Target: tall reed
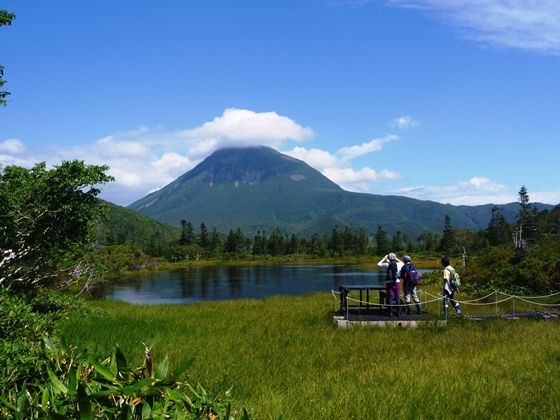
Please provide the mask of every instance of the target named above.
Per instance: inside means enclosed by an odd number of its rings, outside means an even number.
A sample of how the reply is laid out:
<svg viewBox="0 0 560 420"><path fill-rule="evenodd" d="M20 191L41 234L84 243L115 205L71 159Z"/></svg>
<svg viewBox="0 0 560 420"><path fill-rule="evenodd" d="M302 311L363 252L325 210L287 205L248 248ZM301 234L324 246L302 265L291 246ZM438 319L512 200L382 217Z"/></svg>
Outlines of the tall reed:
<svg viewBox="0 0 560 420"><path fill-rule="evenodd" d="M245 300L209 302L180 306L137 306L120 302L96 301L88 304L93 310L89 316L68 319L61 329L69 342L107 354L116 342L129 357L136 355L135 363L142 363L143 342L151 348L155 359L168 355L173 366L192 357L197 358L190 370L190 381L223 392L231 387L233 397L259 419L275 418L282 413L284 419L316 419L413 418L417 419L472 418L510 419L515 418L556 418L560 410L560 323L551 321L526 320L512 321L498 320L478 322L452 318L444 328L433 320L416 329L365 327L338 329L329 313L337 304L330 294L315 293L302 297L273 297L261 300Z"/></svg>

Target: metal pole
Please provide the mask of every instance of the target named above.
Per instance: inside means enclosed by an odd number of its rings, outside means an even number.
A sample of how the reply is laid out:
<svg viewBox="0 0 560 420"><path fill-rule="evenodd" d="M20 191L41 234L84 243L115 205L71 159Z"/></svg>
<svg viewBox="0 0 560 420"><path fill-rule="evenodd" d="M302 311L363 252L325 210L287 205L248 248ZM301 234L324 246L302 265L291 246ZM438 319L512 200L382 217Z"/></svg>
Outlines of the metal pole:
<svg viewBox="0 0 560 420"><path fill-rule="evenodd" d="M348 291L345 291L346 305L346 309L347 315L346 314L347 327L349 324L349 319L348 298Z"/></svg>

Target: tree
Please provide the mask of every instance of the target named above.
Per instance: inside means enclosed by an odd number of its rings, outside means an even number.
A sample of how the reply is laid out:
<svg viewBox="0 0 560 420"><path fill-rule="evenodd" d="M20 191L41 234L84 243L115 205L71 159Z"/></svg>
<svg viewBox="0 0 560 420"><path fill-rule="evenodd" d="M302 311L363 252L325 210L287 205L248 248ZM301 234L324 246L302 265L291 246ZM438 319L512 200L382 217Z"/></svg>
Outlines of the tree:
<svg viewBox="0 0 560 420"><path fill-rule="evenodd" d="M487 232L488 242L493 246L505 245L510 238L508 237L510 229L508 224L503 214L502 213L502 209L494 205L491 210L492 214L491 219L487 228Z"/></svg>
<svg viewBox="0 0 560 420"><path fill-rule="evenodd" d="M356 239L356 252L360 255L364 255L366 254L369 243L368 236L367 238L366 232L363 228L359 228L358 235Z"/></svg>
<svg viewBox="0 0 560 420"><path fill-rule="evenodd" d="M257 255L264 256L266 253L266 246L265 239L263 239L263 234L262 236L261 231L258 231L254 237L253 242L253 255Z"/></svg>
<svg viewBox="0 0 560 420"><path fill-rule="evenodd" d="M389 243L387 237L387 231L383 230L382 226L378 225L378 227L377 232L375 236L376 244L376 251L377 255L385 255L389 250Z"/></svg>
<svg viewBox="0 0 560 420"><path fill-rule="evenodd" d="M240 228L238 227L236 231L230 230L225 243L225 251L232 254L243 255L247 250L247 242L245 237Z"/></svg>
<svg viewBox="0 0 560 420"><path fill-rule="evenodd" d="M107 210L105 205L96 198L101 191L100 186L115 179L107 174L108 166L85 165L83 161L64 161L59 165L48 171L44 162L36 165L30 169L17 166L8 166L0 171L0 284L11 284L16 283L50 285L54 283L58 284L84 272L79 260L94 241L94 232L100 217L104 216Z"/></svg>
<svg viewBox="0 0 560 420"><path fill-rule="evenodd" d="M321 242L321 238L319 234L315 232L312 236L310 242L310 254L318 256L319 255L321 255L322 251Z"/></svg>
<svg viewBox="0 0 560 420"><path fill-rule="evenodd" d="M204 249L208 249L210 242L208 230L203 222L202 224L201 222L200 228L200 232L198 240L198 245Z"/></svg>
<svg viewBox="0 0 560 420"><path fill-rule="evenodd" d="M220 234L216 227L213 227L213 229L210 241L210 251L215 253L219 253L222 243L221 239Z"/></svg>
<svg viewBox="0 0 560 420"><path fill-rule="evenodd" d="M538 220L538 210L530 204L528 195L525 186L522 186L518 194L518 199L520 207L516 215L516 229L514 242L516 249L525 249L530 245L534 245L540 237L540 231L537 220Z"/></svg>
<svg viewBox="0 0 560 420"><path fill-rule="evenodd" d="M412 237L411 239L410 235L405 233L402 238L403 243L405 252L406 251L410 251L414 249L414 246L412 242Z"/></svg>
<svg viewBox="0 0 560 420"><path fill-rule="evenodd" d="M299 252L299 241L295 234L292 234L288 242L287 243L288 251L287 249L287 254L298 254Z"/></svg>
<svg viewBox="0 0 560 420"><path fill-rule="evenodd" d="M540 214L539 221L540 221L541 231L547 234L556 234L560 233L560 205L558 205L549 211L544 209Z"/></svg>
<svg viewBox="0 0 560 420"><path fill-rule="evenodd" d="M392 250L395 251L399 251L403 250L403 241L401 235L401 231L399 230L393 235L392 240Z"/></svg>
<svg viewBox="0 0 560 420"><path fill-rule="evenodd" d="M181 237L179 241L180 246L181 245L193 245L195 242L195 238L194 229L192 223L183 219L180 223L181 223L182 229Z"/></svg>
<svg viewBox="0 0 560 420"><path fill-rule="evenodd" d="M16 18L14 13L9 13L4 10L0 10L0 26L8 25L7 26L11 25L12 20ZM4 91L0 91L0 105L6 106L8 102L4 99L11 93ZM2 79L4 71L4 67L0 65L0 88L7 82Z"/></svg>
<svg viewBox="0 0 560 420"><path fill-rule="evenodd" d="M445 215L444 223L444 227L443 234L441 238L440 246L439 250L447 254L453 252L454 248L456 248L456 241L455 234L452 228L450 218L448 215Z"/></svg>
<svg viewBox="0 0 560 420"><path fill-rule="evenodd" d="M332 251L334 256L342 256L344 252L344 235L338 229L338 225L336 225L333 230L332 232L329 249Z"/></svg>
<svg viewBox="0 0 560 420"><path fill-rule="evenodd" d="M269 254L273 256L277 256L285 254L286 243L285 245L285 238L278 226L272 233L268 240L267 245L267 249Z"/></svg>

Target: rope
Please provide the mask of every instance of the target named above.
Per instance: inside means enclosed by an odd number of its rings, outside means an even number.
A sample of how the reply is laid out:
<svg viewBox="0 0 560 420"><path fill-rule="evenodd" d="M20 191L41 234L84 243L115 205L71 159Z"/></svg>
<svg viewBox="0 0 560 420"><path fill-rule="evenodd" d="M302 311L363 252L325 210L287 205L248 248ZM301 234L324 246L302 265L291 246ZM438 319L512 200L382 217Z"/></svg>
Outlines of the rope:
<svg viewBox="0 0 560 420"><path fill-rule="evenodd" d="M549 295L535 296L519 296L511 295L509 296L514 296L518 298L522 298L539 299L554 297L555 296L560 295L560 291ZM498 293L507 295L505 292L495 291L495 293Z"/></svg>
<svg viewBox="0 0 560 420"><path fill-rule="evenodd" d="M558 307L560 306L560 304L549 304L533 302L529 300L516 296L513 297L516 298L524 302L529 303L533 305L543 306Z"/></svg>
<svg viewBox="0 0 560 420"><path fill-rule="evenodd" d="M495 305L510 300L511 300L511 298L515 296L509 296L509 297L500 301L489 302L485 303L480 303L476 304L471 302L476 302L481 300L482 299L478 299L467 301L461 301L457 299L454 298L453 300L460 304L462 304L474 306L480 306ZM491 296L497 292L494 292L484 297L485 298L487 298ZM444 297L440 297L442 298L437 298L437 300L442 300L446 298ZM432 295L426 292L429 296L436 297Z"/></svg>
<svg viewBox="0 0 560 420"><path fill-rule="evenodd" d="M537 299L548 298L560 295L560 292L545 296L518 296L499 291L495 291L483 297L475 299L463 301L456 299L454 299L458 304L476 306L484 306L497 305L508 301L517 299L523 302L544 307L560 307L560 303L554 304L550 304L534 302L527 299ZM347 309L349 301L357 303L360 306L366 306L383 307L388 305L386 304L376 303L353 298L346 294ZM430 303L438 302L446 299L445 296L436 296L422 290L417 291L432 298L431 300L420 300L420 305L426 305ZM479 302L485 299L487 299L493 295L498 295L500 294L506 296L506 298L492 302ZM395 307L405 307L409 305L401 299L402 303L399 304L395 303L391 305ZM334 290L331 290L333 298L339 300L339 298L335 296L342 293Z"/></svg>

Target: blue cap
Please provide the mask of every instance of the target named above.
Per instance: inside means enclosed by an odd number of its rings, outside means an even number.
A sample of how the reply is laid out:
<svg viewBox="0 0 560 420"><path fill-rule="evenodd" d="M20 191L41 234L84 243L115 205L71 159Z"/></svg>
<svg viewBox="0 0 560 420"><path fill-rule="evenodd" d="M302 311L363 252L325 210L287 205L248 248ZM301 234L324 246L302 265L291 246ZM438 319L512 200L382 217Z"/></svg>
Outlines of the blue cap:
<svg viewBox="0 0 560 420"><path fill-rule="evenodd" d="M410 262L411 260L410 256L406 255L408 256L404 256L404 262Z"/></svg>

